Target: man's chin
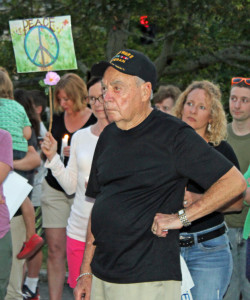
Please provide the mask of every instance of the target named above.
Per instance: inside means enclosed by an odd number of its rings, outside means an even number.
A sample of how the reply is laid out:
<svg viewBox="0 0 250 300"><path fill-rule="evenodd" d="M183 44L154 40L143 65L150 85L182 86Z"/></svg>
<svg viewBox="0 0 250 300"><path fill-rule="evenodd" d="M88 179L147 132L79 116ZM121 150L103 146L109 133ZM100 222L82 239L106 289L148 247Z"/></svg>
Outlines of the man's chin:
<svg viewBox="0 0 250 300"><path fill-rule="evenodd" d="M241 120L242 122L246 120L246 119L248 119L243 116L238 115L234 115L233 118L235 120L240 122Z"/></svg>
<svg viewBox="0 0 250 300"><path fill-rule="evenodd" d="M117 117L114 111L110 111L106 110L106 113L109 121L111 122L115 122L117 118Z"/></svg>

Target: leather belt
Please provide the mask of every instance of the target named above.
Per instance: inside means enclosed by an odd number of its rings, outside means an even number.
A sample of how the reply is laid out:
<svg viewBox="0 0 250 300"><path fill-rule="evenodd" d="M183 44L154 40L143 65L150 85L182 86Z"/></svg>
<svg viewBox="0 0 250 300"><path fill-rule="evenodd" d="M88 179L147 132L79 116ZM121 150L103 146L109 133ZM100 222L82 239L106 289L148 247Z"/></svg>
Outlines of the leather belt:
<svg viewBox="0 0 250 300"><path fill-rule="evenodd" d="M226 227L224 226L220 228L210 232L203 234L197 236L198 243L199 243L210 240L214 238L218 237L222 235L226 232ZM180 247L189 247L194 245L195 244L195 240L193 236L189 236L185 237L184 236L180 236Z"/></svg>

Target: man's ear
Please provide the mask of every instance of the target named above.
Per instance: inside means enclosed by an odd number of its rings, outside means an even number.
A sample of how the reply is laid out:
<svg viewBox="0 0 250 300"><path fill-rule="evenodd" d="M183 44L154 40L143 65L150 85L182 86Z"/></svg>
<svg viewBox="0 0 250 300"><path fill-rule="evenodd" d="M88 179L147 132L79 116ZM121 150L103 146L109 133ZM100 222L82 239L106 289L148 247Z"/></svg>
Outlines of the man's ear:
<svg viewBox="0 0 250 300"><path fill-rule="evenodd" d="M143 101L145 101L145 102L150 100L152 90L152 86L150 82L145 82L142 86L142 93Z"/></svg>

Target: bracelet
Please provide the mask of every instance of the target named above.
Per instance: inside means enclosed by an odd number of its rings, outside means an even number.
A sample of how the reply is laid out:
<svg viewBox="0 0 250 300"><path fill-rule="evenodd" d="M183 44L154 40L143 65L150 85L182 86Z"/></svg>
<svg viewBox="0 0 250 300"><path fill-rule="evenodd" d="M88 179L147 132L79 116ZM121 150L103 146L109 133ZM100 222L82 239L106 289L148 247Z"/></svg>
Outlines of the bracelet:
<svg viewBox="0 0 250 300"><path fill-rule="evenodd" d="M81 274L77 277L76 281L77 281L82 277L87 275L91 275L92 277L93 273L87 272Z"/></svg>

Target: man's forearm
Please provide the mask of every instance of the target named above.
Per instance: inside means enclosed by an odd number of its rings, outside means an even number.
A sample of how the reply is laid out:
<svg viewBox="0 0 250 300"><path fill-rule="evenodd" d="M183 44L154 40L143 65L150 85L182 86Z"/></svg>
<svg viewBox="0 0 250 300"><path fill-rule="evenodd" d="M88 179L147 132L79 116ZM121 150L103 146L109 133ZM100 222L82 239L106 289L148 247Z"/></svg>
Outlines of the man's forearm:
<svg viewBox="0 0 250 300"><path fill-rule="evenodd" d="M229 202L218 210L218 211L223 213L236 212L241 212L243 207L244 193L243 193L237 197Z"/></svg>
<svg viewBox="0 0 250 300"><path fill-rule="evenodd" d="M240 195L245 191L246 187L246 183L243 176L241 174L235 167L233 167L223 176L207 190L203 197L198 201L194 203L189 207L186 210L187 219L191 222L202 217L211 213L225 206L229 203L231 206L233 201L242 201L242 198L239 199Z"/></svg>
<svg viewBox="0 0 250 300"><path fill-rule="evenodd" d="M193 203L185 209L186 213L187 221L192 222L200 218L213 212L218 210L226 205L226 204L236 200L246 189L246 183L241 173L233 166L229 171L208 189L202 197ZM157 213L154 218L152 226L152 232L159 237L167 237L167 230L172 229L181 229L183 225L177 213L175 214L167 214Z"/></svg>
<svg viewBox="0 0 250 300"><path fill-rule="evenodd" d="M90 265L94 255L95 249L96 248L93 244L94 240L94 238L91 231L91 216L90 216L88 225L87 234L86 246L85 248L83 260L80 270L80 275L76 286L74 289L74 294L75 300L80 300L84 297L85 300L90 300L91 288L92 282L92 278L91 274L92 272L91 267Z"/></svg>
<svg viewBox="0 0 250 300"><path fill-rule="evenodd" d="M94 255L95 249L96 248L93 244L94 240L94 237L91 231L91 217L90 215L87 231L86 245L85 247L84 256L80 271L80 274L88 272L91 273L91 269L90 265Z"/></svg>

